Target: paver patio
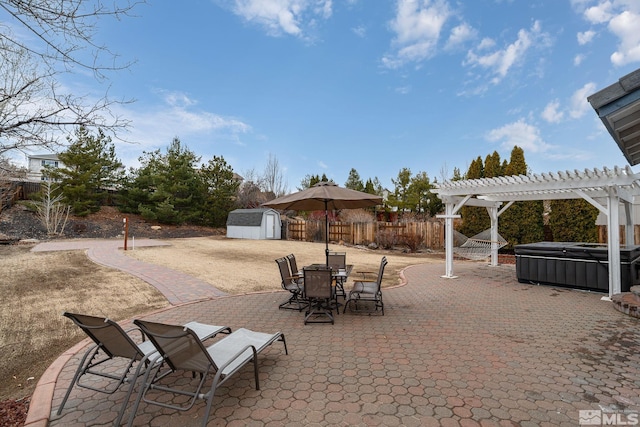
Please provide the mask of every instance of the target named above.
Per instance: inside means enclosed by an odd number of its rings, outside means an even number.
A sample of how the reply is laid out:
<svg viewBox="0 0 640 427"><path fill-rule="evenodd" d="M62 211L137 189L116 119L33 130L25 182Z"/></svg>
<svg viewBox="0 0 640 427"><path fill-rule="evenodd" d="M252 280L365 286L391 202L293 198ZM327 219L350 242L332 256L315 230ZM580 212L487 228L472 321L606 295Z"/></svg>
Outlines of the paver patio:
<svg viewBox="0 0 640 427"><path fill-rule="evenodd" d="M170 308L144 318L171 323L183 323L191 320L267 332L283 331L287 339L289 356L276 344L261 354L259 359L261 390L255 390L250 366L218 390L208 426L256 425L261 426L327 425L396 426L463 425L578 426L580 410L605 411L605 417L617 416L617 421L631 420L640 410L640 322L615 310L609 302L601 300L602 294L517 283L514 265L489 266L479 262L456 262L457 279L442 279L443 263L422 264L405 269L406 285L384 290L385 316L337 315L335 324L303 324L303 313L276 308L289 295L279 292L220 297ZM109 396L75 387L61 417L52 417L49 426L111 425L126 389ZM55 413L79 360L80 344L53 365L51 371L60 373L56 381L40 386L31 402ZM202 401L189 411L182 413L141 403L134 425L171 426L199 426L204 408ZM38 424L37 416L30 413L30 420Z"/></svg>

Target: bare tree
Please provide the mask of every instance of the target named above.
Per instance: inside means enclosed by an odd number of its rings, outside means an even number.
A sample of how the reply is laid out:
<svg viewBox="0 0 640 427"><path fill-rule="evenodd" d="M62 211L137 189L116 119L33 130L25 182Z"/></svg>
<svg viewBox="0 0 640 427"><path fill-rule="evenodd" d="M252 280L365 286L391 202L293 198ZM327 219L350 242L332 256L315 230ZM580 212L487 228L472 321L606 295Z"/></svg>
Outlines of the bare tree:
<svg viewBox="0 0 640 427"><path fill-rule="evenodd" d="M127 126L128 122L112 114L111 108L114 104L125 102L110 100L107 93L98 100L63 92L58 80L63 74L91 71L98 80L106 80L106 73L129 67L129 63L119 64L117 56L95 40L97 21L106 17L119 18L129 14L139 2L132 0L117 5L107 6L100 0L0 0L0 7L10 19L0 24L0 53L2 61L0 65L0 154L13 150L23 150L32 147L54 147L70 129L82 126L89 128L99 127L115 135L116 130ZM28 36L18 36L11 28L20 28L20 33Z"/></svg>
<svg viewBox="0 0 640 427"><path fill-rule="evenodd" d="M62 194L54 195L58 188L52 186L51 181L43 181L42 185L43 189L41 200L35 203L38 217L47 230L47 234L52 235L59 235L63 234L70 213L71 207L61 203L63 197Z"/></svg>
<svg viewBox="0 0 640 427"><path fill-rule="evenodd" d="M284 195L288 192L288 184L283 174L283 171L276 157L270 153L264 171L262 178L262 182L264 187L264 191L273 193L277 197Z"/></svg>

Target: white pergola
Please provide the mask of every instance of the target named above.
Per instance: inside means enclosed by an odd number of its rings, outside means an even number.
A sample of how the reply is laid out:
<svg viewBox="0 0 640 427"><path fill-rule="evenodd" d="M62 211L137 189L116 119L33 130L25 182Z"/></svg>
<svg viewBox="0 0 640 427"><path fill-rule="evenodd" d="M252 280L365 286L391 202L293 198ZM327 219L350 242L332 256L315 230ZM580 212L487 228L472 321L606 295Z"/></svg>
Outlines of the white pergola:
<svg viewBox="0 0 640 427"><path fill-rule="evenodd" d="M584 199L594 206L607 217L609 276L609 296L620 293L621 289L619 210L621 206L625 210L626 242L632 245L634 241L633 224L633 204L635 196L640 196L640 174L635 174L629 166L622 168L617 167L579 171L552 172L532 175L506 176L491 178L451 181L436 185L435 191L446 206L445 215L438 216L445 219L445 240L446 260L444 277L455 278L453 270L453 220L460 217L457 213L463 205L486 207L491 220L491 265L498 266L498 220L500 215L516 201L574 199Z"/></svg>

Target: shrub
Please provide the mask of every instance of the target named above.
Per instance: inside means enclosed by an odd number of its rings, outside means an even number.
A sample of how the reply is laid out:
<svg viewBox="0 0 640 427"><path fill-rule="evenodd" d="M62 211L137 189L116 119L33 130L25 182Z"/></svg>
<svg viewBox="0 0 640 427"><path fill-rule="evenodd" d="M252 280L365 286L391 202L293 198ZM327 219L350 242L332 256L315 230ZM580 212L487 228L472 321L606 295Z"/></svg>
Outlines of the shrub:
<svg viewBox="0 0 640 427"><path fill-rule="evenodd" d="M401 237L401 243L408 247L409 251L413 253L417 252L423 245L423 240L421 236L416 234L411 234L405 235Z"/></svg>
<svg viewBox="0 0 640 427"><path fill-rule="evenodd" d="M378 230L376 237L376 243L384 249L391 249L398 244L400 240L398 235L394 231L390 230Z"/></svg>
<svg viewBox="0 0 640 427"><path fill-rule="evenodd" d="M375 222L375 218L372 212L368 211L364 209L346 209L341 211L339 217L341 221L351 223L371 223Z"/></svg>

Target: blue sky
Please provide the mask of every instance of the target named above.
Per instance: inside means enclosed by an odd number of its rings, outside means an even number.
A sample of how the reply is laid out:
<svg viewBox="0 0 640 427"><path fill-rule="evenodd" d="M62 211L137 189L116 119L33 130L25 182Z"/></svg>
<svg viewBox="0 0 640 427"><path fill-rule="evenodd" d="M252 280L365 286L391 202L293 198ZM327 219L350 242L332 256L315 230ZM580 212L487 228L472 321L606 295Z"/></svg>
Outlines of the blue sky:
<svg viewBox="0 0 640 427"><path fill-rule="evenodd" d="M136 61L128 70L108 75L111 81L103 83L76 75L64 83L72 90L104 90L107 84L113 98L134 98L137 102L118 107L117 112L133 122L129 133L122 136L136 144L117 144L117 154L125 164L135 166L142 152L166 148L175 135L205 162L214 155L223 156L237 173L262 172L270 154L277 159L292 192L307 174L324 174L342 186L353 167L364 180L377 177L386 188L393 188L392 180L403 167L441 180L443 173L450 176L456 166L464 173L473 159L496 151L507 160L513 145L521 146L532 173L627 165L626 161L585 98L640 67L640 1L636 0L276 0L209 0L167 1L151 0L135 9L136 17L101 22L96 37L126 60Z"/></svg>

